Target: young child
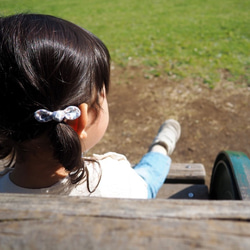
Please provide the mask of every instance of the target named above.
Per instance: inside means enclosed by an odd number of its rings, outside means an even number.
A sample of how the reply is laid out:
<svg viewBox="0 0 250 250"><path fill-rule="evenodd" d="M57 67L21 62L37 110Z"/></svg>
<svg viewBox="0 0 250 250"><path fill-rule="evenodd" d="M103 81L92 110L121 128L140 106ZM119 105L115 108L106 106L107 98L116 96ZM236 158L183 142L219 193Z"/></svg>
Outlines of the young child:
<svg viewBox="0 0 250 250"><path fill-rule="evenodd" d="M171 162L169 155L173 152L176 143L180 136L180 124L174 120L168 120L163 123L148 152L133 169L125 156L114 153L109 153L102 155L95 155L91 158L84 158L82 154L97 144L104 134L108 125L109 117L107 100L110 78L110 58L108 50L100 40L88 31L67 21L52 16L35 14L20 14L7 17L0 18L0 160L8 161L5 170L0 173L0 192L11 193L37 193L110 197L131 198L154 198L162 185L168 173Z"/></svg>

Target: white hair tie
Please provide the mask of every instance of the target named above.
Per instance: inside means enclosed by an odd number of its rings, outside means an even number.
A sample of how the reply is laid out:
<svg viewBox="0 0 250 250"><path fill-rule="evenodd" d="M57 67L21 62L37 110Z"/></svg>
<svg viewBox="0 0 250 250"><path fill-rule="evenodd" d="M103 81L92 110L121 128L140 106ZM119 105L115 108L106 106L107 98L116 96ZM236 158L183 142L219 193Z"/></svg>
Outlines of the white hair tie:
<svg viewBox="0 0 250 250"><path fill-rule="evenodd" d="M52 120L59 122L61 122L65 119L70 120L74 120L80 117L81 113L80 109L78 107L74 106L69 106L63 110L60 110L52 112L45 109L41 109L37 110L34 114L35 119L39 122L43 123L48 122Z"/></svg>

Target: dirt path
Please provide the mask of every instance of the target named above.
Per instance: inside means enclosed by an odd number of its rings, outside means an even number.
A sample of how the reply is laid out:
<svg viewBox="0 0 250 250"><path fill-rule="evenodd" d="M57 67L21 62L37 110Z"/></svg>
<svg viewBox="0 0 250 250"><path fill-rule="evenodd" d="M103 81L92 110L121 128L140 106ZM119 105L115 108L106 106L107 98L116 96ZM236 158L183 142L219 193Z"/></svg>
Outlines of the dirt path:
<svg viewBox="0 0 250 250"><path fill-rule="evenodd" d="M174 118L180 121L182 128L182 136L172 157L173 162L195 162L204 164L207 174L207 184L209 184L212 167L217 154L222 150L232 150L245 152L250 158L250 87L240 88L225 80L219 86L212 90L202 83L195 84L190 80L181 80L177 81L162 77L152 78L146 79L144 75L143 69L135 68L125 69L116 68L112 70L112 84L109 97L110 113L110 123L109 128L105 136L99 144L92 150L96 153L103 153L109 151L113 151L125 154L131 162L138 162L147 149L162 122L168 118Z"/></svg>

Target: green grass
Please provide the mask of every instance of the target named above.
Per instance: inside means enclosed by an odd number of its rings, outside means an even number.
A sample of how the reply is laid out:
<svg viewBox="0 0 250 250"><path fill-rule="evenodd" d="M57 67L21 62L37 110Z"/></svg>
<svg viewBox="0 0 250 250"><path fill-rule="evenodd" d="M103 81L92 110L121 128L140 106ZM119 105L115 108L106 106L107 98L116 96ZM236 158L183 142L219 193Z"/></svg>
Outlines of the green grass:
<svg viewBox="0 0 250 250"><path fill-rule="evenodd" d="M231 76L231 80L236 83L250 85L250 76L249 72L250 64L250 14L250 0L188 0L137 0L126 0L122 1L114 0L36 0L0 0L0 14L5 15L22 12L34 12L55 15L69 20L88 29L101 38L109 48L114 63L124 66L129 64L146 66L154 76L165 74L183 78L187 77L200 78L212 88L220 79L220 72L225 69Z"/></svg>

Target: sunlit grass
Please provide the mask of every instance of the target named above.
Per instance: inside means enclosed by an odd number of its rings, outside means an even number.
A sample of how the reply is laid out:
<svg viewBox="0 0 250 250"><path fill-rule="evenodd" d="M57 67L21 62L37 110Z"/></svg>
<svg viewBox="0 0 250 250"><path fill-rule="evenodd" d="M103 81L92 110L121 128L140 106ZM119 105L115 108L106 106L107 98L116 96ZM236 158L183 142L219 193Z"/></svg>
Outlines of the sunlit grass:
<svg viewBox="0 0 250 250"><path fill-rule="evenodd" d="M205 83L212 87L220 80L220 72L225 69L230 76L230 80L240 84L250 84L250 77L249 73L250 63L249 53L250 49L250 20L249 16L250 6L250 0L211 0L207 1L199 0L154 0L144 0L140 1L128 0L124 1L108 0L66 0L45 0L41 1L35 0L0 0L0 11L2 15L24 12L44 13L58 16L67 19L88 29L101 38L109 48L113 61L123 67L129 64L146 66L153 75L158 76L162 74L183 78L187 77L200 78Z"/></svg>

